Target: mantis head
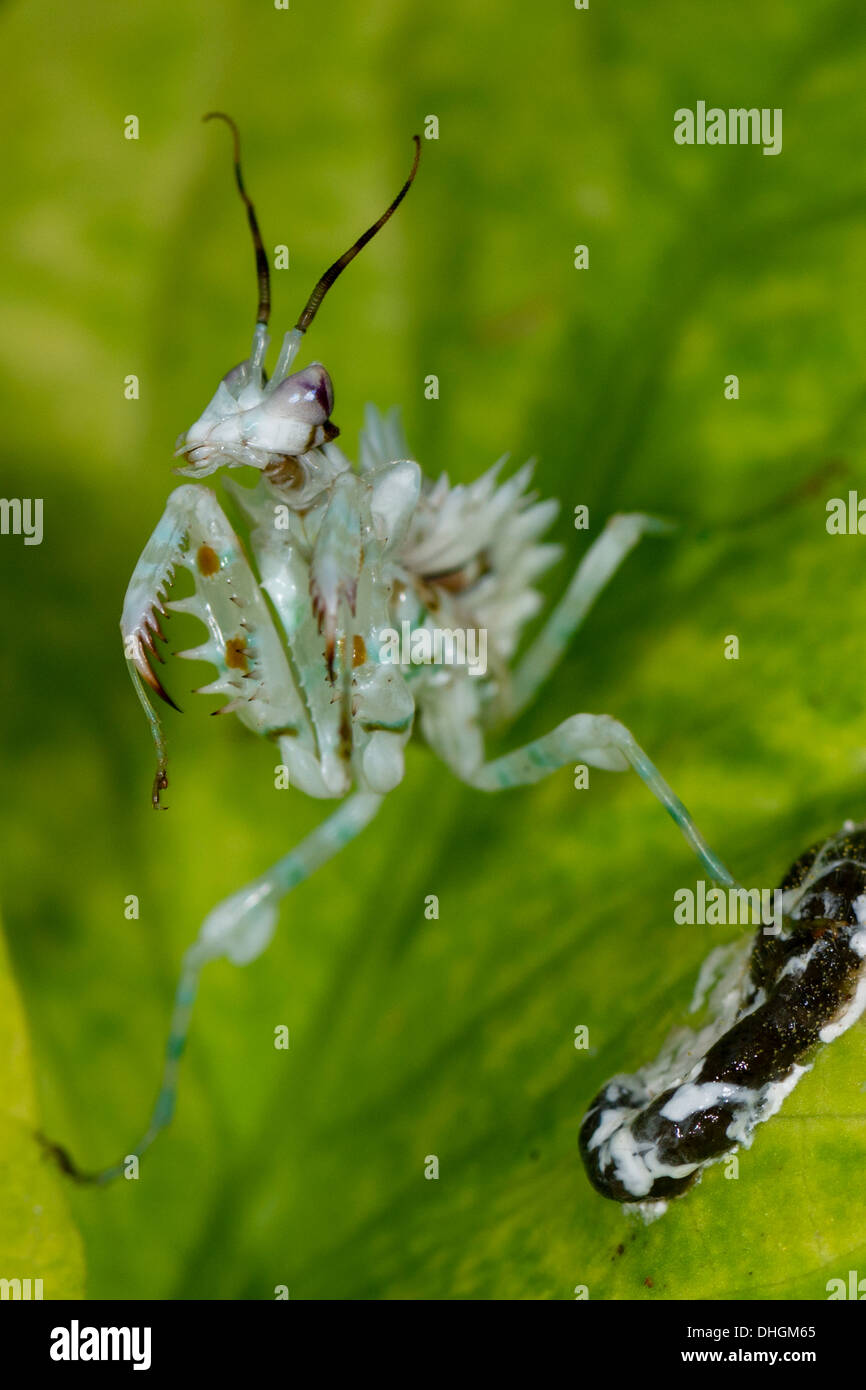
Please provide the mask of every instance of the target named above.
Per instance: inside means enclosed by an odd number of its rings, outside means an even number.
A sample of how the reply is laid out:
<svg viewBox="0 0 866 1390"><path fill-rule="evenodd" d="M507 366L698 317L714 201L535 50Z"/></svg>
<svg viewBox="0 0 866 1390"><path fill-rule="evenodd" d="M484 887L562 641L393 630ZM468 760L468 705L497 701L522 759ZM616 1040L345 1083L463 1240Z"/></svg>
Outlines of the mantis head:
<svg viewBox="0 0 866 1390"><path fill-rule="evenodd" d="M320 278L294 328L286 333L273 376L268 381L263 365L268 343L267 325L270 314L269 268L254 209L244 187L240 163L239 133L232 119L220 112L211 112L204 119L220 118L228 124L234 137L234 168L239 193L246 207L255 251L258 285L258 307L251 356L226 374L203 413L177 441L175 455L185 461L175 472L198 480L224 467L252 466L267 474L294 505L304 507L347 466L341 455L323 450L340 432L331 419L334 402L333 385L323 364L315 362L298 372L289 372L304 335L327 292L342 271L391 216L413 183L420 155L420 138L414 136L415 152L410 174L387 209Z"/></svg>

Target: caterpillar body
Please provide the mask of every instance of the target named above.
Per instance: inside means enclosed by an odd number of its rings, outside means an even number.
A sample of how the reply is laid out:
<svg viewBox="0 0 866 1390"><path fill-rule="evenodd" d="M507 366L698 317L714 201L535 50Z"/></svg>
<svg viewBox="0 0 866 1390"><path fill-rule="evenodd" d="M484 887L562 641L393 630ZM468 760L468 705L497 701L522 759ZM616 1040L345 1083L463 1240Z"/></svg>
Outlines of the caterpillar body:
<svg viewBox="0 0 866 1390"><path fill-rule="evenodd" d="M782 882L784 920L781 931L770 935L760 926L754 940L713 951L702 968L692 1003L693 1013L706 997L711 1021L699 1029L681 1029L669 1038L659 1057L632 1075L615 1075L594 1099L581 1125L579 1147L588 1177L600 1194L623 1203L661 1203L686 1191L709 1165L751 1141L757 1125L774 1115L809 1066L818 1047L835 1039L858 1019L866 1006L866 827L848 822L839 834L811 847L793 865Z"/></svg>

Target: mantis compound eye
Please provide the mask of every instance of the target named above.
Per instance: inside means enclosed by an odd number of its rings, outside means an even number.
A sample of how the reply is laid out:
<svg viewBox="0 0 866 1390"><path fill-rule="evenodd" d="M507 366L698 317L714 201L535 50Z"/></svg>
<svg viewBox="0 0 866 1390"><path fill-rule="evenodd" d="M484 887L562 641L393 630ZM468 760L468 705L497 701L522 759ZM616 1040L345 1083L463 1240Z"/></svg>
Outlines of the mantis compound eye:
<svg viewBox="0 0 866 1390"><path fill-rule="evenodd" d="M314 363L303 370L288 377L274 389L265 406L269 413L314 425L323 425L330 417L334 404L333 388L328 372L320 363Z"/></svg>
<svg viewBox="0 0 866 1390"><path fill-rule="evenodd" d="M242 389L246 386L249 380L249 360L245 359L229 371L222 379L222 383L233 396L237 396Z"/></svg>
<svg viewBox="0 0 866 1390"><path fill-rule="evenodd" d="M339 432L329 419L334 403L333 386L326 370L321 364L315 363L300 372L286 378L267 396L261 407L261 411L271 424L279 452L294 454L307 451L335 438Z"/></svg>

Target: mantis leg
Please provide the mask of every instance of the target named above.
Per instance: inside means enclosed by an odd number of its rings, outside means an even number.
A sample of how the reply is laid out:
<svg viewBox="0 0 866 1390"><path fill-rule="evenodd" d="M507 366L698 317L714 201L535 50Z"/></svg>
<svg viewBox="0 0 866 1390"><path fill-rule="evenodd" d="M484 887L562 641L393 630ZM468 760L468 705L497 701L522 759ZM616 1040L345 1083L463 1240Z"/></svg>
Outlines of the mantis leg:
<svg viewBox="0 0 866 1390"><path fill-rule="evenodd" d="M507 710L508 716L516 716L527 706L555 667L598 596L630 552L644 534L663 534L673 529L669 523L643 514L622 514L612 517L581 561L564 595L553 611L541 632L517 666L513 679Z"/></svg>
<svg viewBox="0 0 866 1390"><path fill-rule="evenodd" d="M669 813L711 877L727 886L739 886L724 864L708 845L683 803L675 794L626 727L609 716L580 713L569 718L551 732L493 761L485 763L472 772L454 768L465 782L479 790L497 791L536 782L563 766L578 760L610 770L623 770L630 764Z"/></svg>
<svg viewBox="0 0 866 1390"><path fill-rule="evenodd" d="M102 1185L122 1175L130 1158L140 1158L171 1120L176 1102L179 1067L187 1039L201 970L210 961L224 956L239 966L250 962L265 950L275 930L280 900L357 836L375 816L383 798L369 793L357 793L346 801L304 840L261 875L217 905L207 916L194 943L185 954L176 992L165 1059L162 1084L148 1128L138 1144L120 1162L91 1176L72 1171L71 1176ZM61 1161L70 1164L67 1156L60 1150Z"/></svg>
<svg viewBox="0 0 866 1390"><path fill-rule="evenodd" d="M217 678L202 690L230 697L221 713L233 712L253 731L266 735L272 731L291 732L297 745L295 779L303 790L322 795L314 763L315 743L306 710L260 587L238 539L212 490L191 483L175 489L135 568L125 597L121 627L129 671L151 728L159 759L152 800L155 806L167 783L165 742L159 717L146 695L145 686L173 705L153 668L152 659L163 660L156 641L163 636L158 615L168 609L194 615L204 624L208 637L202 645L180 655L210 662L217 670ZM193 595L173 603L166 600L178 566L189 570L196 589Z"/></svg>

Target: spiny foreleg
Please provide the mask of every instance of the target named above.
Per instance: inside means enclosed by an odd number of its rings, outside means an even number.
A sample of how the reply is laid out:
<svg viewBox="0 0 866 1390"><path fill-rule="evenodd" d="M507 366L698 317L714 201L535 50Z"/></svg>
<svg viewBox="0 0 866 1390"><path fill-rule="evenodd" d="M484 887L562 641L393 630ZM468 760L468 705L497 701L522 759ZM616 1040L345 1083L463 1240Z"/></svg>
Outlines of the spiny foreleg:
<svg viewBox="0 0 866 1390"><path fill-rule="evenodd" d="M152 667L152 658L163 661L156 639L165 640L159 618L170 609L199 617L209 631L205 643L182 655L214 664L218 677L200 691L228 695L229 701L220 712L235 712L255 733L292 732L300 747L312 753L315 745L306 710L291 673L284 650L257 581L240 544L213 491L191 483L176 489L138 561L126 594L121 622L125 654L133 682L149 721L159 760L152 797L155 807L167 782L165 741L160 719L147 698L145 684L159 697L177 709ZM195 585L194 595L171 603L166 598L178 565L189 570Z"/></svg>

